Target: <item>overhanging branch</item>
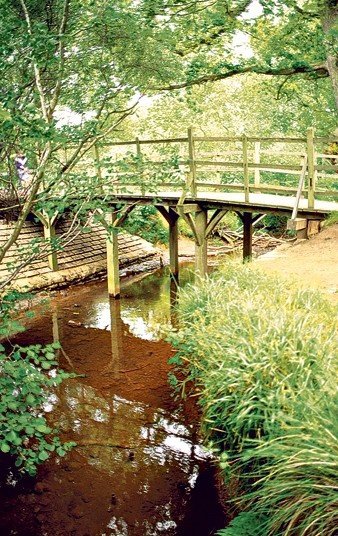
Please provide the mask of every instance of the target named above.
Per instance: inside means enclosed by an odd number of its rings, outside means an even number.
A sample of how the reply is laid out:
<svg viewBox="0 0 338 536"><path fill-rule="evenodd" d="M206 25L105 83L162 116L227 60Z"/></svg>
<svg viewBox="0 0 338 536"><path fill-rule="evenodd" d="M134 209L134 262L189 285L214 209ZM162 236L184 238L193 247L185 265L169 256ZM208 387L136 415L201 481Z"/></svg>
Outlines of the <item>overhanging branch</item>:
<svg viewBox="0 0 338 536"><path fill-rule="evenodd" d="M326 64L320 64L318 65L302 65L289 67L277 68L256 66L238 67L236 66L228 71L216 73L206 74L191 80L187 80L183 82L166 86L153 88L159 91L169 91L181 89L210 82L214 82L226 79L241 74L252 73L270 76L290 76L300 74L315 74L319 78L328 77L329 73Z"/></svg>

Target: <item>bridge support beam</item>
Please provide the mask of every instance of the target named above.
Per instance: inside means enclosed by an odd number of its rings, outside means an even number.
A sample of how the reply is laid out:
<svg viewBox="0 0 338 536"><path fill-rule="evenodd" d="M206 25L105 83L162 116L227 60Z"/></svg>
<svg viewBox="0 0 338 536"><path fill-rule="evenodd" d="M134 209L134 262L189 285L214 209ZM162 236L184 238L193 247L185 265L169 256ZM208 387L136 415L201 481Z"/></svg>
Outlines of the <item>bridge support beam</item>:
<svg viewBox="0 0 338 536"><path fill-rule="evenodd" d="M259 214L254 215L250 212L246 212L240 213L241 212L236 212L242 221L243 225L243 262L251 261L252 257L253 228L254 223L261 219L263 215Z"/></svg>
<svg viewBox="0 0 338 536"><path fill-rule="evenodd" d="M114 225L117 219L117 214L115 209L107 216L107 222L111 229L108 234L106 245L107 249L107 272L108 292L112 297L116 298L120 298L120 285L119 268L118 245L117 229Z"/></svg>
<svg viewBox="0 0 338 536"><path fill-rule="evenodd" d="M45 223L44 226L44 236L45 240L49 241L51 245L51 251L48 255L48 263L50 270L54 271L58 271L58 262L57 251L53 248L52 244L56 236L55 222L54 224L50 219L45 226Z"/></svg>
<svg viewBox="0 0 338 536"><path fill-rule="evenodd" d="M171 276L177 280L179 273L178 250L178 215L169 207L169 214L171 218L171 222L169 224L169 246L170 266L170 270Z"/></svg>
<svg viewBox="0 0 338 536"><path fill-rule="evenodd" d="M161 205L157 205L156 208L165 219L169 226L169 250L170 272L171 277L178 281L179 272L178 249L178 222L179 216L175 210L170 207L167 209Z"/></svg>
<svg viewBox="0 0 338 536"><path fill-rule="evenodd" d="M39 219L43 226L43 231L45 240L49 243L50 249L48 255L48 264L51 271L58 271L58 261L57 252L53 243L56 237L56 224L58 216L57 211L52 217L43 211L34 210L33 214Z"/></svg>
<svg viewBox="0 0 338 536"><path fill-rule="evenodd" d="M207 239L206 235L207 223L207 209L202 209L196 212L195 219L195 227L196 231L195 244L195 269L197 274L201 277L205 277L207 273Z"/></svg>
<svg viewBox="0 0 338 536"><path fill-rule="evenodd" d="M252 249L253 227L253 221L252 214L248 212L244 212L242 216L243 226L243 262L251 261L252 257Z"/></svg>

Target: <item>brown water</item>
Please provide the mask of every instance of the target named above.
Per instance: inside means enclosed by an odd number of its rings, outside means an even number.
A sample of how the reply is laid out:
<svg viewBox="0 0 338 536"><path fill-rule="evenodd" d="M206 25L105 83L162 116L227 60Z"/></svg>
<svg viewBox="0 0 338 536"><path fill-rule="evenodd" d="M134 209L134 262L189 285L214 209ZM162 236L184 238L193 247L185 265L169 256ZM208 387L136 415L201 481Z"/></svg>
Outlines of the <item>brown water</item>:
<svg viewBox="0 0 338 536"><path fill-rule="evenodd" d="M51 301L30 323L26 332L15 340L22 344L45 343L60 339L63 347L59 357L62 368L84 375L65 382L46 402L45 408L51 422L59 427L63 440L76 440L77 446L64 458L55 457L40 467L36 478L19 479L6 459L1 467L0 484L0 534L24 536L208 536L225 525L215 486L213 464L209 454L201 447L198 431L198 413L191 400L183 404L174 400L167 378L170 368L167 362L172 353L171 346L161 339L162 328L171 322L174 296L167 273L159 271L123 287L121 301L108 300L105 282L91 283L56 294ZM191 277L188 272L183 272L183 280Z"/></svg>

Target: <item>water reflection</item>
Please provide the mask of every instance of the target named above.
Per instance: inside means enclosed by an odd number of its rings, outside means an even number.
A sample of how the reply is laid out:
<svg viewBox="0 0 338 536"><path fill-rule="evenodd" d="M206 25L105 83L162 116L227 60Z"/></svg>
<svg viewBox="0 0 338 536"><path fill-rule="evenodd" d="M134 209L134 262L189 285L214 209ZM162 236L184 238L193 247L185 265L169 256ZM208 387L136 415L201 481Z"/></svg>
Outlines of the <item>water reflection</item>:
<svg viewBox="0 0 338 536"><path fill-rule="evenodd" d="M120 316L123 322L134 336L147 340L160 340L163 335L163 330L175 323L175 309L178 289L176 280L170 278L166 269L149 275L132 284L125 283L122 287L122 298L120 302ZM112 316L111 303L107 295L105 285L95 285L95 293L91 296L90 303L82 303L80 308L76 311L77 317L85 326L105 330L110 330ZM183 285L193 280L193 272L190 265L182 266L179 284Z"/></svg>
<svg viewBox="0 0 338 536"><path fill-rule="evenodd" d="M123 289L122 300L108 300L104 283L96 283L76 288L52 301L49 310L33 320L28 330L16 340L25 344L61 341L60 363L63 368L81 375L64 383L46 399L44 409L64 440L75 440L78 446L65 458L55 457L41 468L32 488L21 493L19 487L14 502L12 485L0 490L0 534L23 536L114 536L118 535L137 536L206 536L223 525L223 515L217 507L213 470L208 455L201 446L197 435L196 409L176 405L167 382L168 359L172 353L170 346L159 339L162 327L174 322L173 309L176 298L176 286L164 273L158 273ZM209 508L210 518L206 521L204 508ZM5 495L10 487L12 495Z"/></svg>

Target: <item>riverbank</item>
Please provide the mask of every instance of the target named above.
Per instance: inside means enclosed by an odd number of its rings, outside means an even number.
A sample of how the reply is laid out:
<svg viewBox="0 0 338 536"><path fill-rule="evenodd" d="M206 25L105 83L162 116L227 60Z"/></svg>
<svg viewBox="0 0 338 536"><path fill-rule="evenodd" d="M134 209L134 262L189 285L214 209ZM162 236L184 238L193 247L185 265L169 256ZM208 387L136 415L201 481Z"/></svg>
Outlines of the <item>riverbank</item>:
<svg viewBox="0 0 338 536"><path fill-rule="evenodd" d="M258 266L268 273L274 273L284 278L292 278L303 287L308 288L318 289L325 293L331 301L338 303L338 223L329 227L325 228L318 234L307 240L299 240L295 242L286 243L278 247L272 251L261 256L254 261Z"/></svg>

